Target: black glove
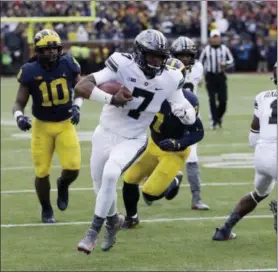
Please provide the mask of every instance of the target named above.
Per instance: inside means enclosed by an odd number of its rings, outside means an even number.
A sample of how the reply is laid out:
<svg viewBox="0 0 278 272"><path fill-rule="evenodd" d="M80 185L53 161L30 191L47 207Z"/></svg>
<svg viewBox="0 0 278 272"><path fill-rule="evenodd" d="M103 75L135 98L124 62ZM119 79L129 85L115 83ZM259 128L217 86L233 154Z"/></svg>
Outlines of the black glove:
<svg viewBox="0 0 278 272"><path fill-rule="evenodd" d="M19 128L23 131L29 130L32 126L31 124L31 120L26 116L20 115L22 116L17 117L17 124Z"/></svg>
<svg viewBox="0 0 278 272"><path fill-rule="evenodd" d="M159 142L159 146L162 150L167 151L180 151L182 147L180 143L179 142L179 141L172 139L166 139Z"/></svg>
<svg viewBox="0 0 278 272"><path fill-rule="evenodd" d="M80 119L80 110L79 106L75 105L73 105L72 108L72 116L71 120L72 124L77 125L79 123Z"/></svg>

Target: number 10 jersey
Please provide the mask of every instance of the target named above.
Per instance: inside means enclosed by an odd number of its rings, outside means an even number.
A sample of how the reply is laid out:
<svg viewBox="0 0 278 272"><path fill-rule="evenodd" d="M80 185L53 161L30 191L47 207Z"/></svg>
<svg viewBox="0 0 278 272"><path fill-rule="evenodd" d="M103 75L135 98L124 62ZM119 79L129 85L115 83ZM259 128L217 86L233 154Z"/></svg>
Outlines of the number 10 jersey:
<svg viewBox="0 0 278 272"><path fill-rule="evenodd" d="M22 66L17 77L18 82L28 87L31 96L33 101L32 108L32 112L33 116L42 121L59 122L70 118L72 114L70 110L72 108L73 98L73 88L76 82L75 81L77 75L80 74L80 67L77 61L72 57L64 53L59 59L56 66L51 69L47 70L41 66L36 59L31 60Z"/></svg>

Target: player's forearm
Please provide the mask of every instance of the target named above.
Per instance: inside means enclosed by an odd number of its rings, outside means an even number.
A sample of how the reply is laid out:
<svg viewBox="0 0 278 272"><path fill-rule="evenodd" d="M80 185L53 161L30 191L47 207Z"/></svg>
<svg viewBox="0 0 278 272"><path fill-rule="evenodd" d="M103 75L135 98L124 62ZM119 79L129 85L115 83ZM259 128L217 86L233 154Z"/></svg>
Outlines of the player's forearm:
<svg viewBox="0 0 278 272"><path fill-rule="evenodd" d="M80 97L86 99L90 99L90 97L94 88L96 87L96 84L93 76L90 75L85 78L79 81L76 85L74 89L76 98L77 97Z"/></svg>
<svg viewBox="0 0 278 272"><path fill-rule="evenodd" d="M184 137L180 138L178 141L183 148L187 148L187 147L199 142L203 139L204 135L204 130L196 130L189 133L190 134L185 134Z"/></svg>
<svg viewBox="0 0 278 272"><path fill-rule="evenodd" d="M20 116L24 115L24 108L26 107L21 104L16 102L13 106L12 111L14 118L16 119Z"/></svg>
<svg viewBox="0 0 278 272"><path fill-rule="evenodd" d="M78 97L91 100L100 102L106 104L110 104L112 99L112 95L103 91L96 86L96 82L93 75L89 75L84 79L78 82L74 88L75 94Z"/></svg>

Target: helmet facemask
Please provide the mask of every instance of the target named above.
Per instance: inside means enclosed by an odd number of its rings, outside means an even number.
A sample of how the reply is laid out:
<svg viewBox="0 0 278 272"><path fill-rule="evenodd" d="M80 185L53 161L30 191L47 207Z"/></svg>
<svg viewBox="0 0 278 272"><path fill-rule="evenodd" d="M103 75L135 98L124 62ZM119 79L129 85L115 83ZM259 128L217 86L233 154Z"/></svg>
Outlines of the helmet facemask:
<svg viewBox="0 0 278 272"><path fill-rule="evenodd" d="M135 61L147 77L148 77L152 78L156 76L161 75L166 66L167 59L169 58L169 52L166 50L156 51L148 49L141 45L137 43L135 47L134 55L135 59ZM151 55L156 56L161 58L161 63L157 66L153 64L148 63L147 57L148 53L151 57Z"/></svg>

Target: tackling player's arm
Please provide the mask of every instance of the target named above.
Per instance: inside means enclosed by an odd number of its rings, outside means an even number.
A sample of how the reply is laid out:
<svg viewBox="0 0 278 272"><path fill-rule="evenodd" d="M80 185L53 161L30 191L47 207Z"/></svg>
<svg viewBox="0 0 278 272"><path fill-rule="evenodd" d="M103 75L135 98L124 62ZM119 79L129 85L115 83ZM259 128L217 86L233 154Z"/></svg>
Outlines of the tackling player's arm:
<svg viewBox="0 0 278 272"><path fill-rule="evenodd" d="M27 86L22 83L20 83L17 94L15 102L12 109L14 117L16 120L18 126L21 130L25 131L30 129L31 127L31 123L30 119L26 116L24 116L24 110L28 102L30 96L28 86Z"/></svg>
<svg viewBox="0 0 278 272"><path fill-rule="evenodd" d="M83 98L101 102L105 104L111 104L117 106L121 106L125 105L128 101L132 100L132 94L127 95L124 86L120 87L119 91L114 95L105 92L98 88L97 86L103 83L112 81L116 81L116 73L118 68L114 66L109 65L109 58L106 62L106 67L100 71L89 75L79 81L75 87L75 94Z"/></svg>
<svg viewBox="0 0 278 272"><path fill-rule="evenodd" d="M253 119L251 123L251 128L249 134L249 143L251 147L255 148L256 145L259 138L260 126L260 122L258 117L259 115L259 109L257 99L256 97L254 105L254 110Z"/></svg>
<svg viewBox="0 0 278 272"><path fill-rule="evenodd" d="M203 124L200 118L198 117L193 125L187 127L187 131L186 132L182 138L178 140L183 148L184 149L202 140L204 136L204 129Z"/></svg>

